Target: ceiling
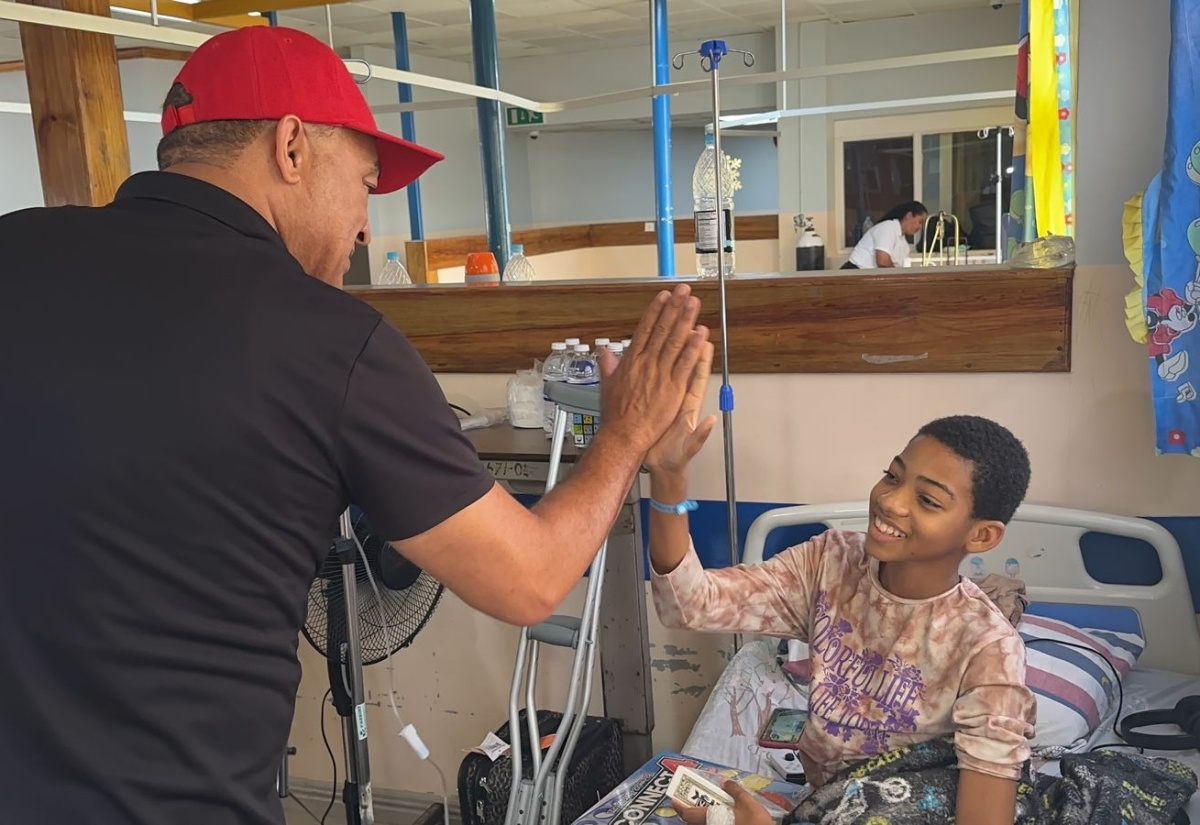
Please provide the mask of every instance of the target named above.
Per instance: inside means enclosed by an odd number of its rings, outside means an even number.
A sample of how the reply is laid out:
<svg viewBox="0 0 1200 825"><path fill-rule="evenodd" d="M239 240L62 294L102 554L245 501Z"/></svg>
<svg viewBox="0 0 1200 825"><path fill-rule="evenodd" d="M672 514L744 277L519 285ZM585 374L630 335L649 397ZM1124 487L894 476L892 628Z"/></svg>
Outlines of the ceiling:
<svg viewBox="0 0 1200 825"><path fill-rule="evenodd" d="M644 44L648 40L648 0L495 0L501 58L565 53ZM667 0L669 27L673 37L729 36L769 31L779 23L784 2L789 23L827 20L838 23L983 7L991 0ZM332 7L335 46L375 45L392 47L390 12L406 11L411 53L467 61L471 54L468 0L363 0ZM303 28L325 39L327 31L324 7L280 13L280 24Z"/></svg>
<svg viewBox="0 0 1200 825"><path fill-rule="evenodd" d="M648 36L648 0L495 0L501 58L557 54L645 44ZM669 25L673 37L729 36L771 31L779 23L782 4L786 4L788 22L830 21L837 23L917 15L990 6L992 0L667 0ZM331 6L334 46L342 49L366 44L392 48L391 12L406 11L411 53L468 62L471 51L468 0L361 0ZM325 6L280 12L279 24L304 29L326 40L328 35ZM4 22L0 24L0 60L20 59L20 43L16 24ZM120 48L145 44L118 42ZM185 26L215 32L208 26Z"/></svg>

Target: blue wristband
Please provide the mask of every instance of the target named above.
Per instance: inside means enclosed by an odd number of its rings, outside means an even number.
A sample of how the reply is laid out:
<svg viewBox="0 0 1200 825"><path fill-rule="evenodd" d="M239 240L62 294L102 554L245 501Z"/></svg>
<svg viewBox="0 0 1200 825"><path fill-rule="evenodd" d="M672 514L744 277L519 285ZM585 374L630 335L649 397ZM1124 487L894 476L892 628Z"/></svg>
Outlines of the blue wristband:
<svg viewBox="0 0 1200 825"><path fill-rule="evenodd" d="M678 504L672 505L667 505L650 498L648 503L652 509L668 514L677 515L683 515L690 511L694 511L698 509L698 503L693 500L687 500Z"/></svg>

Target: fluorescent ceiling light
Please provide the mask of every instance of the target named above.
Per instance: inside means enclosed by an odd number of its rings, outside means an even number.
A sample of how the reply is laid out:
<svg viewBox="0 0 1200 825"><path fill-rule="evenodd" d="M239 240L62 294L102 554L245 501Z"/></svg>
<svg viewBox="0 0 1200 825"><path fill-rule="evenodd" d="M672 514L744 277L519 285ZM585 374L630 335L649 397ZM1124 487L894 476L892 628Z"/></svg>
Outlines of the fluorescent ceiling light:
<svg viewBox="0 0 1200 825"><path fill-rule="evenodd" d="M780 120L786 118L876 110L899 108L906 108L955 103L1012 99L1015 95L1015 91L1009 90L879 101L771 111L757 114L722 116L720 120L722 128L731 128L776 123Z"/></svg>
<svg viewBox="0 0 1200 825"><path fill-rule="evenodd" d="M123 111L124 121L131 122L161 123L161 115L145 112ZM32 111L30 104L26 103L0 101L0 113L22 114L31 115Z"/></svg>
<svg viewBox="0 0 1200 825"><path fill-rule="evenodd" d="M111 6L111 11L147 19L152 19L152 15L150 12L117 6ZM168 21L189 24L194 21L160 13L157 18L161 21Z"/></svg>

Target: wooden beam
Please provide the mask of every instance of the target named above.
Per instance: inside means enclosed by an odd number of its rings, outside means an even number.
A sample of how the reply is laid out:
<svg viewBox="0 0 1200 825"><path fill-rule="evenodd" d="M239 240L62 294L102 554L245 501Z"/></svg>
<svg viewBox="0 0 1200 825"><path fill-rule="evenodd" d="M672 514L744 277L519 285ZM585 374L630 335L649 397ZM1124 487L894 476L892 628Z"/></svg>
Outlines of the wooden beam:
<svg viewBox="0 0 1200 825"><path fill-rule="evenodd" d="M135 48L117 49L117 60L148 59L154 59L171 60L183 62L192 54L188 51L153 47L139 47ZM0 62L0 73L25 71L25 64L23 60Z"/></svg>
<svg viewBox="0 0 1200 825"><path fill-rule="evenodd" d="M214 18L243 15L253 12L265 13L271 11L283 11L314 7L326 3L315 3L311 0L204 0L192 6L192 19L208 21ZM328 0L331 5L347 2L349 0Z"/></svg>
<svg viewBox="0 0 1200 825"><path fill-rule="evenodd" d="M427 246L425 241L405 241L406 268L413 284L429 284L438 282L437 270L430 270L427 254Z"/></svg>
<svg viewBox="0 0 1200 825"><path fill-rule="evenodd" d="M904 270L886 274L819 273L790 276L737 276L727 283L731 368L734 373L937 373L1070 372L1073 269L1019 270L981 266L928 272ZM402 330L435 372L509 373L527 366L552 341L571 334L587 340L600 336L628 336L662 281L657 279L544 283L486 289L456 285L349 290L379 310ZM717 282L713 279L691 282L703 305L701 321L710 327L714 341L719 337Z"/></svg>
<svg viewBox="0 0 1200 825"><path fill-rule="evenodd" d="M120 184L130 175L130 163L126 129L123 117L123 99L114 39L111 35L23 23L20 30L45 205L104 205L112 200ZM33 5L103 16L110 16L108 0L34 0Z"/></svg>

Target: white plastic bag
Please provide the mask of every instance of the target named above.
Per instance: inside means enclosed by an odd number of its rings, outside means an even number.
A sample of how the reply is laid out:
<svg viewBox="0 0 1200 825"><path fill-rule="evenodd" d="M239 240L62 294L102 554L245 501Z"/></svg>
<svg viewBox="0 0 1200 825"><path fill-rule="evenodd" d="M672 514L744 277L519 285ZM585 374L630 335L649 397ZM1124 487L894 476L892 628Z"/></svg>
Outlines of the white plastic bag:
<svg viewBox="0 0 1200 825"><path fill-rule="evenodd" d="M542 371L540 361L535 361L533 369L519 371L508 379L507 392L508 417L513 427L519 428L540 429L543 425L544 412Z"/></svg>

